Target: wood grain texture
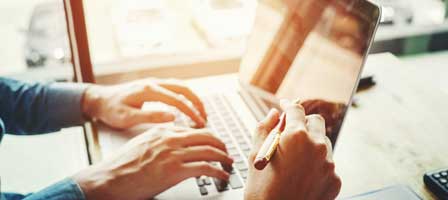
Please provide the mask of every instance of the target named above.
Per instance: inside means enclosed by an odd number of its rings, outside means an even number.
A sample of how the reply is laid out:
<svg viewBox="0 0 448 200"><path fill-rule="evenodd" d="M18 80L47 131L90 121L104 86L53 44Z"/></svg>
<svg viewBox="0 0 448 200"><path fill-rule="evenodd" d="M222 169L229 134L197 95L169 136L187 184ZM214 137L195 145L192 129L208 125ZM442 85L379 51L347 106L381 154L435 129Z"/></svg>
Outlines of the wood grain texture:
<svg viewBox="0 0 448 200"><path fill-rule="evenodd" d="M440 168L448 167L447 147L448 135L448 93L441 89L448 86L434 83L441 83L433 79L431 74L448 73L448 68L434 70L429 66L405 66L396 58L390 54L370 56L365 69L365 73L374 75L378 83L371 89L356 95L359 107L350 109L335 149L335 160L338 172L342 178L343 182L341 197L348 196L395 184L404 184L409 186L425 199L435 198L425 189L422 178L423 174L428 171Z"/></svg>

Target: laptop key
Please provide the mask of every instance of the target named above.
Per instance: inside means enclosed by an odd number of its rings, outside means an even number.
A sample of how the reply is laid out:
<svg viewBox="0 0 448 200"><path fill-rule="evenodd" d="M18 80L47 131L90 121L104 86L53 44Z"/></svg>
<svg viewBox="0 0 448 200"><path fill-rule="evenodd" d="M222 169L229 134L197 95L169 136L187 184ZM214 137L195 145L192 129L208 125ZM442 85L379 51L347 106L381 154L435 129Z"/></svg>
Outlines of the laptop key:
<svg viewBox="0 0 448 200"><path fill-rule="evenodd" d="M199 187L204 186L205 183L204 183L203 179L200 178L196 178L196 182Z"/></svg>
<svg viewBox="0 0 448 200"><path fill-rule="evenodd" d="M444 177L448 177L448 171L442 171L444 172L440 172L440 175Z"/></svg>
<svg viewBox="0 0 448 200"><path fill-rule="evenodd" d="M231 175L229 179L229 183L232 189L238 189L243 187L243 184L238 176L239 175L234 174L232 175Z"/></svg>
<svg viewBox="0 0 448 200"><path fill-rule="evenodd" d="M199 188L200 194L203 195L203 196L208 194L208 192L206 188L202 186L200 187Z"/></svg>
<svg viewBox="0 0 448 200"><path fill-rule="evenodd" d="M246 179L248 175L248 170L247 169L245 170L240 170L240 173L244 180L245 179Z"/></svg>
<svg viewBox="0 0 448 200"><path fill-rule="evenodd" d="M210 178L206 177L204 180L205 185L211 185L211 183Z"/></svg>
<svg viewBox="0 0 448 200"><path fill-rule="evenodd" d="M243 160L241 156L242 155L237 154L239 155L232 155L232 157L234 160L234 162L242 162Z"/></svg>
<svg viewBox="0 0 448 200"><path fill-rule="evenodd" d="M236 164L235 162L235 166L238 170L242 171L240 170L247 170L248 169L245 163L243 162L237 162Z"/></svg>
<svg viewBox="0 0 448 200"><path fill-rule="evenodd" d="M232 156L239 155L239 154L238 150L234 148L235 149L230 149L228 150L228 154Z"/></svg>
<svg viewBox="0 0 448 200"><path fill-rule="evenodd" d="M230 144L226 144L226 146L227 150L234 149L235 149L235 145L232 143L228 143Z"/></svg>
<svg viewBox="0 0 448 200"><path fill-rule="evenodd" d="M243 152L246 158L248 158L250 154L250 150L243 150Z"/></svg>
<svg viewBox="0 0 448 200"><path fill-rule="evenodd" d="M221 180L222 179L213 178L213 182L215 183L216 188L218 192L222 192L227 190L229 189L227 181Z"/></svg>
<svg viewBox="0 0 448 200"><path fill-rule="evenodd" d="M243 151L250 151L250 149L249 145L248 145L245 143L240 143L240 146Z"/></svg>

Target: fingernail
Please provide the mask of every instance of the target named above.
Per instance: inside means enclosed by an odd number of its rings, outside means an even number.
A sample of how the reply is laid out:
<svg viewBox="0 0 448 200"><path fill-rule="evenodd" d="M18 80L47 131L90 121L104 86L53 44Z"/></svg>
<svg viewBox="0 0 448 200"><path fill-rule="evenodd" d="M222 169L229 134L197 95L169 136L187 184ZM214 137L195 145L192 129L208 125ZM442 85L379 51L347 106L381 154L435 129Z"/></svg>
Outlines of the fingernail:
<svg viewBox="0 0 448 200"><path fill-rule="evenodd" d="M269 112L268 111L268 116L272 116L277 110L276 108L271 108Z"/></svg>
<svg viewBox="0 0 448 200"><path fill-rule="evenodd" d="M200 119L197 121L200 121L195 123L195 128L201 128L205 127L206 122L205 121L202 117L197 118Z"/></svg>

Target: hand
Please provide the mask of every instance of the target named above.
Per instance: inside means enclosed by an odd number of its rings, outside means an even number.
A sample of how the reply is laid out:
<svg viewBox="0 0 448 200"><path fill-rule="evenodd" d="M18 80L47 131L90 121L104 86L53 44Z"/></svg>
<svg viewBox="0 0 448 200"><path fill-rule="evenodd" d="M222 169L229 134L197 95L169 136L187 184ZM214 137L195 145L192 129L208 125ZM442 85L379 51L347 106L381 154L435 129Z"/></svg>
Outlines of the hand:
<svg viewBox="0 0 448 200"><path fill-rule="evenodd" d="M203 129L177 128L155 128L138 136L129 141L114 157L84 170L74 176L74 180L78 183L88 199L108 199L106 200L123 199L149 199L169 188L186 179L191 177L206 176L215 177L220 179L227 180L230 174L216 167L207 162L215 161L230 165L234 161L227 155L225 145L218 139L213 136Z"/></svg>
<svg viewBox="0 0 448 200"><path fill-rule="evenodd" d="M121 129L126 129L141 123L160 123L172 121L176 118L172 113L159 111L142 111L141 107L145 101L158 101L173 106L177 108L191 118L196 124L198 128L204 127L207 116L203 105L199 98L188 88L172 82L152 79L146 79L118 85L109 86L91 85L84 94L82 109L83 113L88 117L99 120L108 125L114 128Z"/></svg>
<svg viewBox="0 0 448 200"><path fill-rule="evenodd" d="M329 140L325 135L325 123L323 118L318 115L314 115L306 116L302 106L290 103L289 101L281 101L281 107L286 113L286 126L284 132L282 133L279 145L269 164L261 171L257 170L253 167L253 163L255 156L267 135L273 128L279 120L279 112L273 109L264 120L258 126L254 139L254 148L249 161L250 169L245 195L245 200L283 199L282 200L294 199L313 200L326 200L335 199L340 190L341 184L340 178L336 175L334 170L335 166L332 160L332 148Z"/></svg>
<svg viewBox="0 0 448 200"><path fill-rule="evenodd" d="M302 102L301 104L304 108L306 112L306 115L314 114L318 114L322 116L325 120L326 134L331 140L333 145L335 144L338 133L341 126L342 121L346 107L343 103L332 102L320 99L313 99Z"/></svg>

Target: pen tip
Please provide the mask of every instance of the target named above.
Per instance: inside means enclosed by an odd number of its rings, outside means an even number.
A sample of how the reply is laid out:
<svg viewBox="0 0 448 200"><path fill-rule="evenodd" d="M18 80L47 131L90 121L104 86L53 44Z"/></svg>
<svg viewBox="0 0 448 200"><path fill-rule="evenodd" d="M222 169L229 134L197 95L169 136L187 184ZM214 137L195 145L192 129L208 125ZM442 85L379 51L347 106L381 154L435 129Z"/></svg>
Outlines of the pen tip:
<svg viewBox="0 0 448 200"><path fill-rule="evenodd" d="M254 163L254 167L258 170L263 170L267 164L268 162L269 161L265 158L256 158L255 162Z"/></svg>

